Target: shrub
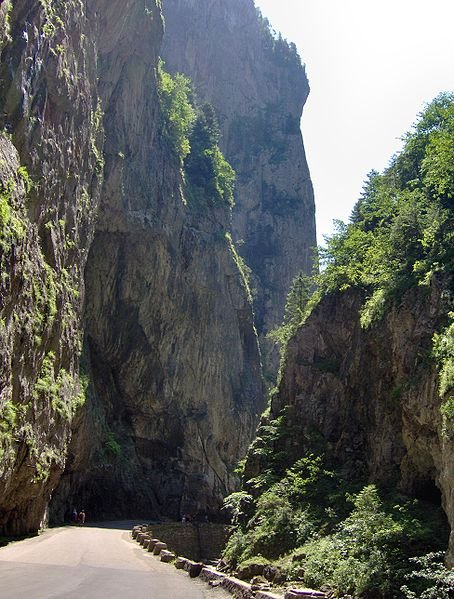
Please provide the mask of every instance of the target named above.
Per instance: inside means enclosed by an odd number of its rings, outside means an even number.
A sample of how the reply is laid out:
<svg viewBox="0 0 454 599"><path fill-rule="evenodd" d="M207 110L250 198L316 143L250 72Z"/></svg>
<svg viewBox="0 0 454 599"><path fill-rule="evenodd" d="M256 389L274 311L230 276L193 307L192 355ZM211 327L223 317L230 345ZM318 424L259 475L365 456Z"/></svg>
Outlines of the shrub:
<svg viewBox="0 0 454 599"><path fill-rule="evenodd" d="M236 176L235 172L225 159L218 145L220 137L220 133L214 109L208 102L197 108L195 122L189 138L190 150L184 162L185 175L189 188L189 193L192 199L199 203L208 201L214 205L226 204L233 208L234 202L233 192Z"/></svg>
<svg viewBox="0 0 454 599"><path fill-rule="evenodd" d="M451 322L441 333L436 333L433 338L433 354L439 369L439 391L440 397L443 401L441 409L444 421L444 431L447 436L451 436L454 431L454 312L450 312L449 315Z"/></svg>
<svg viewBox="0 0 454 599"><path fill-rule="evenodd" d="M183 75L178 73L173 78L164 68L164 64L161 60L158 65L158 93L161 107L164 118L163 131L163 135L172 150L179 158L182 164L185 158L190 153L189 133L196 117L195 110L189 98L191 93L190 80Z"/></svg>
<svg viewBox="0 0 454 599"><path fill-rule="evenodd" d="M443 562L443 552L433 552L424 556L413 558L410 561L418 567L406 576L412 589L405 585L401 587L404 597L408 599L452 599L454 596L454 570L446 568Z"/></svg>

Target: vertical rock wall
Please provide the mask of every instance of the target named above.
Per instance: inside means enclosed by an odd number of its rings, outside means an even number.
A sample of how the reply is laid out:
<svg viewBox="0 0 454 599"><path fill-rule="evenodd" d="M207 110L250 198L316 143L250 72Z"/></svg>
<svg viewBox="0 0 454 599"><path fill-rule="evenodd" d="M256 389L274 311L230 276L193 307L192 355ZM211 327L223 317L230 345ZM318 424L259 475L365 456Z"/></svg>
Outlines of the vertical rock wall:
<svg viewBox="0 0 454 599"><path fill-rule="evenodd" d="M86 269L86 339L92 383L87 409L80 416L66 472L53 502L55 517L61 517L73 501L99 517L130 515L178 517L182 512L217 512L226 493L233 490L236 479L232 471L252 438L264 402L258 346L253 324L252 308L226 232L231 228L229 210L207 206L195 214L185 201L179 159L173 156L160 135L162 128L156 81L157 48L146 27L160 24L153 12L147 21L135 3L117 15L110 14L108 23L123 23L111 32L111 26L102 26L106 36L99 41L100 89L105 115L105 176L98 222ZM136 42L131 49L131 32Z"/></svg>
<svg viewBox="0 0 454 599"><path fill-rule="evenodd" d="M1 88L0 307L0 443L2 462L0 473L0 529L4 534L34 531L40 526L52 495L52 517L59 521L74 504L88 508L90 516L177 513L181 510L215 510L235 479L231 468L245 451L263 405L259 355L248 296L228 237L229 219L228 211L209 208L196 216L185 204L179 163L161 139L162 119L157 93L156 68L162 33L161 3L148 0L56 0L52 2L17 0L2 4L0 29L2 45ZM85 347L79 380L79 359L83 337Z"/></svg>
<svg viewBox="0 0 454 599"><path fill-rule="evenodd" d="M443 430L437 371L431 357L433 332L444 328L446 313L451 309L447 282L434 278L430 288L419 288L409 291L382 321L367 330L361 329L359 317L362 300L359 293L351 291L324 298L289 344L285 366L278 394L274 397L271 408L271 419L286 413L298 436L288 435L275 450L286 452L289 465L309 451L323 450L329 460L340 468L347 479L377 482L396 488L408 495L441 504L452 527L454 523L452 470L454 442ZM266 468L266 464L256 463L251 459L247 467L249 478ZM317 447L311 446L311 440L317 439ZM449 559L452 564L452 541Z"/></svg>
<svg viewBox="0 0 454 599"><path fill-rule="evenodd" d="M2 3L2 50L0 76L0 178L1 182L0 237L0 354L0 531L7 534L34 531L43 519L50 495L63 471L73 415L84 398L78 378L81 337L80 317L84 292L83 275L88 251L93 235L102 174L102 132L96 83L96 51L84 3L75 0L49 3L26 0Z"/></svg>
<svg viewBox="0 0 454 599"><path fill-rule="evenodd" d="M252 271L252 284L255 289L254 309L257 328L262 340L265 367L271 376L277 365L277 356L272 354L272 346L263 338L268 331L281 323L286 296L293 278L300 271L311 273L311 249L316 246L313 192L300 130L300 118L309 90L307 79L295 48L283 40L274 38L266 22L259 16L252 0L168 0L164 3L165 29L163 54L167 67L173 72L183 72L191 78L199 98L212 104L218 116L222 132L221 148L237 173L236 204L233 216L233 234L239 251Z"/></svg>

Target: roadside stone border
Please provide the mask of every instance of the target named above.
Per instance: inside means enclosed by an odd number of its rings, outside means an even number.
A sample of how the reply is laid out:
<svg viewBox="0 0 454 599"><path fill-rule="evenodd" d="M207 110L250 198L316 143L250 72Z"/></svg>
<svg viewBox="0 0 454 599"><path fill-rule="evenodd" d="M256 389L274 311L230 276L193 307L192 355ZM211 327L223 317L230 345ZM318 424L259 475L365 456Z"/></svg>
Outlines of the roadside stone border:
<svg viewBox="0 0 454 599"><path fill-rule="evenodd" d="M189 559L184 557L177 556L171 551L169 551L166 544L153 537L152 532L152 527L145 525L135 526L132 531L132 538L136 540L146 550L154 555L160 556L161 561L167 563L173 562L175 567L187 571L190 577L199 577L212 586L221 586L237 599L326 599L327 595L323 592L310 589L289 589L285 592L285 596L279 595L267 590L255 590L252 585L234 577L227 575L201 563Z"/></svg>

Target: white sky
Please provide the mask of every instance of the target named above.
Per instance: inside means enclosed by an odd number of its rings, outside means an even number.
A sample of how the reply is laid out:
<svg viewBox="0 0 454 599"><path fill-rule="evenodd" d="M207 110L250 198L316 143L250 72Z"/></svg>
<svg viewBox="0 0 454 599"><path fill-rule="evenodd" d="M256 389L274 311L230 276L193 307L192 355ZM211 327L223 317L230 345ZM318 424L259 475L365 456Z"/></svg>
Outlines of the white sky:
<svg viewBox="0 0 454 599"><path fill-rule="evenodd" d="M359 197L366 174L374 168L380 171L387 166L391 157L401 146L400 137L409 130L424 106L442 91L454 91L454 0L314 0L255 0L256 4L270 21L274 29L296 44L308 74L311 90L303 115L302 128L307 156L315 191L317 214L318 242L323 243L323 235L332 233L332 219L348 220L352 208Z"/></svg>

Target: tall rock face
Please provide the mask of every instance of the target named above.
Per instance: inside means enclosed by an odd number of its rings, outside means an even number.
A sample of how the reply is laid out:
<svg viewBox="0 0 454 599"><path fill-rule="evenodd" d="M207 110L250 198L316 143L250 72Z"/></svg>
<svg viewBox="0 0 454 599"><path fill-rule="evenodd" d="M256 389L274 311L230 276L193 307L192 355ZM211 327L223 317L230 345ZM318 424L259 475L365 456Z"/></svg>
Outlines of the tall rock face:
<svg viewBox="0 0 454 599"><path fill-rule="evenodd" d="M0 529L5 534L37 530L52 496L51 517L58 522L73 505L84 506L92 516L178 514L182 511L214 511L235 480L231 467L244 454L263 406L260 361L250 301L228 235L229 211L208 205L196 214L184 200L180 163L162 138L163 117L158 99L156 66L162 35L161 3L150 0L45 1L17 0L1 12L3 42L0 103L2 107L0 245L1 426ZM83 338L84 352L79 377L79 358Z"/></svg>
<svg viewBox="0 0 454 599"><path fill-rule="evenodd" d="M167 67L173 72L183 72L191 78L199 98L212 104L218 116L222 131L221 148L237 174L236 201L233 217L233 235L239 251L252 271L252 283L255 288L254 308L257 328L261 336L265 367L271 375L278 361L265 337L268 331L281 323L286 296L294 276L301 271L311 273L311 249L316 246L313 192L300 131L300 118L309 90L307 79L295 48L280 38L274 37L267 23L256 10L253 0L168 0L164 3L165 29L163 54Z"/></svg>
<svg viewBox="0 0 454 599"><path fill-rule="evenodd" d="M452 298L447 291L451 285L434 278L430 288L417 288L407 292L399 304L394 306L382 321L367 330L361 328L359 314L363 299L358 291L350 291L324 298L289 344L286 363L277 395L273 398L270 419L285 415L295 432L280 440L275 450L287 453L289 465L314 449L314 438L331 463L337 464L346 480L362 480L387 485L411 496L441 504L452 527L454 523L454 442L443 430L438 391L438 374L431 357L433 332L444 327L446 314L452 307ZM258 458L251 458L247 466L247 477L254 476L268 466ZM451 542L450 561L454 556Z"/></svg>
<svg viewBox="0 0 454 599"><path fill-rule="evenodd" d="M0 148L0 207L0 355L0 530L3 534L26 532L38 528L51 494L64 468L67 445L71 434L71 420L82 398L78 377L81 336L80 318L84 289L83 277L87 254L93 235L102 174L101 154L102 140L96 84L96 47L92 35L92 22L83 3L74 1L49 3L20 0L2 3L0 14L2 52L0 76L1 133Z"/></svg>

